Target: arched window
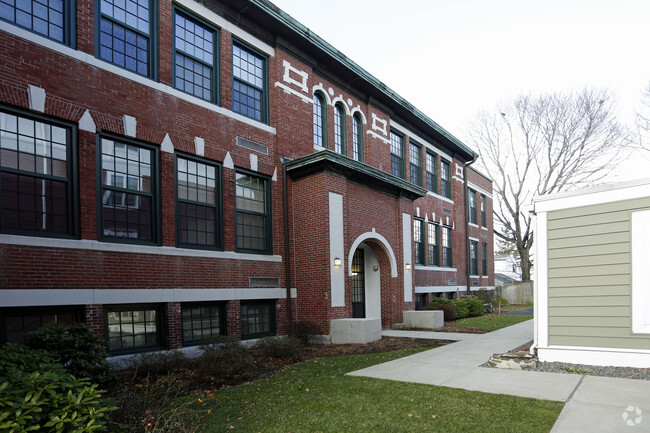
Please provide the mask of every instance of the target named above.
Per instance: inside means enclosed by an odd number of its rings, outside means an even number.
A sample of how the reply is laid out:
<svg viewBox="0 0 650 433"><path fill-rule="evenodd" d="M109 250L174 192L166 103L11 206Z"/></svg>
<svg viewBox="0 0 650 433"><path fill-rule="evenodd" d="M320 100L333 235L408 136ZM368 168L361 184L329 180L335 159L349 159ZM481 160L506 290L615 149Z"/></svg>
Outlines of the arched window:
<svg viewBox="0 0 650 433"><path fill-rule="evenodd" d="M353 130L352 134L353 150L353 158L358 161L363 161L363 123L361 118L358 113L353 116Z"/></svg>
<svg viewBox="0 0 650 433"><path fill-rule="evenodd" d="M345 133L346 129L345 120L345 111L342 105L336 103L334 114L334 150L338 153L345 154Z"/></svg>
<svg viewBox="0 0 650 433"><path fill-rule="evenodd" d="M326 108L325 100L322 94L315 92L313 98L313 141L315 146L327 147Z"/></svg>

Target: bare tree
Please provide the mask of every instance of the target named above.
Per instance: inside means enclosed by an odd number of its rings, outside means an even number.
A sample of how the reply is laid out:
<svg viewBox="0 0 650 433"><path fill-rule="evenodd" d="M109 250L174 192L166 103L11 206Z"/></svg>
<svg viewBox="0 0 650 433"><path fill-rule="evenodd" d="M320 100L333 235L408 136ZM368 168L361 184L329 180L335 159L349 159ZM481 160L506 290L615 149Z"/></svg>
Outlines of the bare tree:
<svg viewBox="0 0 650 433"><path fill-rule="evenodd" d="M606 177L621 159L628 140L628 134L616 119L613 98L606 90L585 90L574 94L549 94L536 97L530 96L520 96L508 104L499 106L496 113L480 112L468 133L481 154L480 162L483 168L492 179L495 198L494 211L496 236L514 245L521 261L522 277L524 281L530 280L532 263L530 253L533 242L533 228L531 224L532 197L596 183Z"/></svg>
<svg viewBox="0 0 650 433"><path fill-rule="evenodd" d="M638 133L638 140L641 147L647 150L650 149L650 142L649 144L650 136L650 82L644 90L641 97L642 107L637 111L635 120Z"/></svg>

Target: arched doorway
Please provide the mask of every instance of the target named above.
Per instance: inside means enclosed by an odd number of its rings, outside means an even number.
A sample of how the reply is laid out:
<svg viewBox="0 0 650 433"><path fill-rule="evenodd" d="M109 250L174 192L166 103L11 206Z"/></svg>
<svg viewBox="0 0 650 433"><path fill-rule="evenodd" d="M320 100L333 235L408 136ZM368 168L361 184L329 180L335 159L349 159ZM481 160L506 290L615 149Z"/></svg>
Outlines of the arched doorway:
<svg viewBox="0 0 650 433"><path fill-rule="evenodd" d="M352 318L376 318L381 319L381 277L379 261L372 247L364 243L358 246L353 255L352 268Z"/></svg>

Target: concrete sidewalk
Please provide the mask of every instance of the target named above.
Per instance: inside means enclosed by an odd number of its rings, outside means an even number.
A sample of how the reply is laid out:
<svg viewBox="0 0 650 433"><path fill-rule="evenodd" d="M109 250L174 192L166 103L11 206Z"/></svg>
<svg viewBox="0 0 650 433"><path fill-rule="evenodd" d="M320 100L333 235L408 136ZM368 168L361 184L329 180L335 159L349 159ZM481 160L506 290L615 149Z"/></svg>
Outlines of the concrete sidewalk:
<svg viewBox="0 0 650 433"><path fill-rule="evenodd" d="M350 375L443 386L469 390L565 402L565 406L553 428L551 433L604 432L650 432L650 381L609 378L568 374L505 370L477 367L487 361L493 353L502 353L525 344L533 339L533 321L531 320L486 334L469 334L411 331L384 331L382 335L421 338L457 340L455 343L350 373Z"/></svg>

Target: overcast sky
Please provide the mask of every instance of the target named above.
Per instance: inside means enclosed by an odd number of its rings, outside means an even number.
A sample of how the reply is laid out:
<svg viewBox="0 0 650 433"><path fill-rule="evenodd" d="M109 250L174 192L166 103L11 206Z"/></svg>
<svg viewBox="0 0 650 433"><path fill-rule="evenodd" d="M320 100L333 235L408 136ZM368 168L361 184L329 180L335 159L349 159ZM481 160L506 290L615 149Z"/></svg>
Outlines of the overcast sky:
<svg viewBox="0 0 650 433"><path fill-rule="evenodd" d="M586 87L600 87L609 89L616 94L620 112L624 120L629 121L639 103L642 91L650 81L650 0L644 0L300 0L271 0L277 5L412 103L444 128L466 142L464 130L480 109L493 109L498 102L511 100L520 94L579 90ZM624 166L620 179L649 176ZM650 156L641 155L634 160L650 164Z"/></svg>

